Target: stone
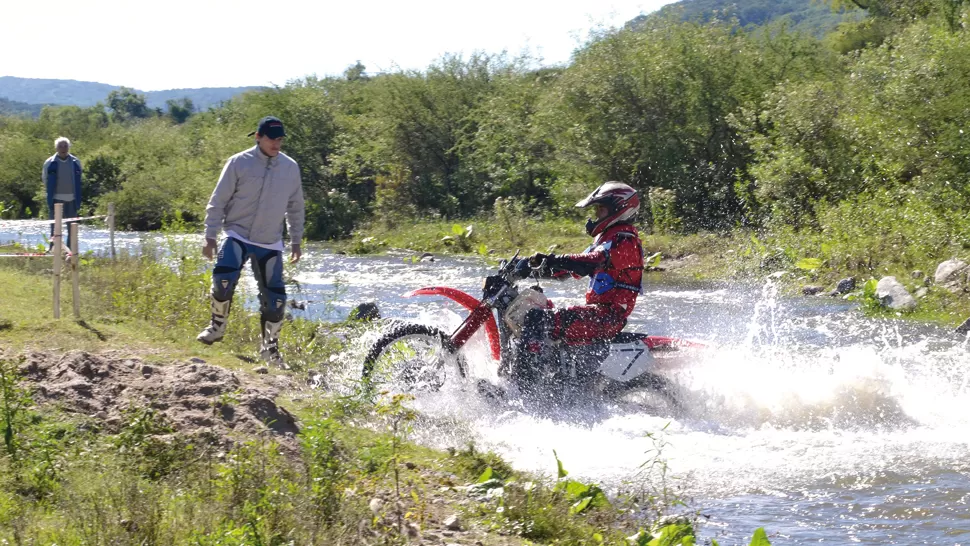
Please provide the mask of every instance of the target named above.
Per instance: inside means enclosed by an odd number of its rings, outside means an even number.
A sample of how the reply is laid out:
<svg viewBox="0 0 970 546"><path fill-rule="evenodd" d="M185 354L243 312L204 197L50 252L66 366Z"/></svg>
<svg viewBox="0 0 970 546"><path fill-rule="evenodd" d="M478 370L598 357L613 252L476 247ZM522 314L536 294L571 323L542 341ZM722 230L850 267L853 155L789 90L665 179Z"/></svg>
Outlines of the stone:
<svg viewBox="0 0 970 546"><path fill-rule="evenodd" d="M838 281L836 288L836 292L841 295L843 295L853 291L856 287L856 281L854 277L849 277Z"/></svg>
<svg viewBox="0 0 970 546"><path fill-rule="evenodd" d="M366 302L358 305L349 313L349 318L353 320L364 321L370 321L380 319L381 315L378 307L375 302Z"/></svg>
<svg viewBox="0 0 970 546"><path fill-rule="evenodd" d="M265 366L256 366L258 367L253 368L253 372L257 374L268 374L268 368Z"/></svg>
<svg viewBox="0 0 970 546"><path fill-rule="evenodd" d="M459 516L456 514L452 514L446 518L443 522L445 528L451 531L459 531L463 528Z"/></svg>
<svg viewBox="0 0 970 546"><path fill-rule="evenodd" d="M958 283L962 281L961 277L966 273L968 266L967 262L957 259L953 259L940 263L937 268L934 277L934 281L940 285L945 285L953 283Z"/></svg>
<svg viewBox="0 0 970 546"><path fill-rule="evenodd" d="M955 329L955 333L965 335L970 333L970 318L969 318Z"/></svg>
<svg viewBox="0 0 970 546"><path fill-rule="evenodd" d="M150 377L153 373L154 371L151 365L143 365L141 371L142 375L146 378Z"/></svg>
<svg viewBox="0 0 970 546"><path fill-rule="evenodd" d="M812 296L820 294L824 290L823 286L807 285L802 287L802 294L808 296Z"/></svg>
<svg viewBox="0 0 970 546"><path fill-rule="evenodd" d="M916 280L919 280L924 278L926 273L921 270L915 270L911 272L911 277Z"/></svg>
<svg viewBox="0 0 970 546"><path fill-rule="evenodd" d="M291 299L287 301L288 308L289 306L291 309L302 310L306 311L307 302L303 301L298 301L294 299Z"/></svg>
<svg viewBox="0 0 970 546"><path fill-rule="evenodd" d="M384 506L384 501L379 498L372 498L369 503L369 509L375 514L379 514Z"/></svg>
<svg viewBox="0 0 970 546"><path fill-rule="evenodd" d="M928 295L929 291L927 287L919 287L921 288L917 289L914 295L916 299L922 299L926 297Z"/></svg>
<svg viewBox="0 0 970 546"><path fill-rule="evenodd" d="M435 262L436 259L434 255L430 253L425 253L421 256L420 261L423 262Z"/></svg>
<svg viewBox="0 0 970 546"><path fill-rule="evenodd" d="M894 276L889 276L883 278L878 282L875 295L885 307L896 310L910 310L916 307L917 303L913 297L899 281Z"/></svg>
<svg viewBox="0 0 970 546"><path fill-rule="evenodd" d="M206 361L200 358L196 357L189 358L189 362L199 364L204 364L207 362Z"/></svg>

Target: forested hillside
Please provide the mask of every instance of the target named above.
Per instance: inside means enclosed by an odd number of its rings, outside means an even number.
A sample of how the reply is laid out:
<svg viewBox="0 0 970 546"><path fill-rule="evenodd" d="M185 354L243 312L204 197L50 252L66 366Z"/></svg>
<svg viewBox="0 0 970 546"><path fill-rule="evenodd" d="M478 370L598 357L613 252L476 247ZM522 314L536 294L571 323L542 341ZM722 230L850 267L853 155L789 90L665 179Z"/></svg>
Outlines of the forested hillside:
<svg viewBox="0 0 970 546"><path fill-rule="evenodd" d="M36 104L31 104L9 100L3 97L0 97L0 115L13 116L38 116L43 106L44 105Z"/></svg>
<svg viewBox="0 0 970 546"><path fill-rule="evenodd" d="M48 104L67 105L86 107L92 106L101 101L111 92L121 90L122 87L100 83L71 80L20 78L3 75L0 79L0 97L5 97L9 100L38 105ZM204 109L218 104L248 90L257 89L256 87L233 87L224 88L175 89L147 92L135 91L145 95L148 108L165 108L167 100L188 98L198 108Z"/></svg>
<svg viewBox="0 0 970 546"><path fill-rule="evenodd" d="M708 21L715 17L723 19L737 18L741 26L759 26L782 20L786 21L793 29L821 36L837 27L842 22L858 20L865 14L860 10L833 9L833 5L817 0L683 0L664 7L655 14L643 15L629 22L631 28L641 28L645 21L652 17L680 16L684 21L699 20Z"/></svg>

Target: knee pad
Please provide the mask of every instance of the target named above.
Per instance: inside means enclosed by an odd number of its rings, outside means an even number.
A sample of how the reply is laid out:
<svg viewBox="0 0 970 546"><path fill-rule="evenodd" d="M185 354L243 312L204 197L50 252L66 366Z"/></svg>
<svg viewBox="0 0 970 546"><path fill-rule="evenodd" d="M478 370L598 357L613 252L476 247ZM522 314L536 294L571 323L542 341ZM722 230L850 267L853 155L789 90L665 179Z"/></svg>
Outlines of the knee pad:
<svg viewBox="0 0 970 546"><path fill-rule="evenodd" d="M236 285L240 275L240 270L226 267L216 267L213 272L212 283L212 294L214 299L221 301L228 301L232 299Z"/></svg>
<svg viewBox="0 0 970 546"><path fill-rule="evenodd" d="M240 275L243 261L245 257L245 251L239 242L230 238L225 241L220 249L216 265L213 271L212 284L212 294L215 299L221 301L227 301L231 300Z"/></svg>
<svg viewBox="0 0 970 546"><path fill-rule="evenodd" d="M274 322L278 322L284 319L286 307L286 296L285 292L276 291L272 289L267 289L265 294L260 294L261 310L261 316L264 321Z"/></svg>
<svg viewBox="0 0 970 546"><path fill-rule="evenodd" d="M551 331L553 322L551 314L547 310L541 309L532 309L526 313L523 324L523 339L530 340L540 340L546 338Z"/></svg>

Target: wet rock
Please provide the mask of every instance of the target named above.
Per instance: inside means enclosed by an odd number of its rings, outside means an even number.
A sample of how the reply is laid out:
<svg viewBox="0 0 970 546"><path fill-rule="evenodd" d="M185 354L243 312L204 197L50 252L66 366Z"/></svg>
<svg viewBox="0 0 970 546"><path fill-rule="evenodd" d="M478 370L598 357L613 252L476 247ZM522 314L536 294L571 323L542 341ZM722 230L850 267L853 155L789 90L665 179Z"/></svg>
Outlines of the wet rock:
<svg viewBox="0 0 970 546"><path fill-rule="evenodd" d="M937 268L934 277L935 283L942 286L953 293L962 290L962 284L970 266L964 261L957 259L953 259L940 263Z"/></svg>
<svg viewBox="0 0 970 546"><path fill-rule="evenodd" d="M897 310L910 310L916 307L917 303L913 297L899 281L893 276L883 278L878 282L875 295L885 307Z"/></svg>
<svg viewBox="0 0 970 546"><path fill-rule="evenodd" d="M970 332L970 318L969 318L955 329L955 333L965 335Z"/></svg>
<svg viewBox="0 0 970 546"><path fill-rule="evenodd" d="M824 289L822 286L811 285L807 285L802 287L802 294L808 296L812 296L820 294Z"/></svg>
<svg viewBox="0 0 970 546"><path fill-rule="evenodd" d="M456 514L452 514L446 518L443 522L445 528L451 531L459 531L463 528L459 516Z"/></svg>
<svg viewBox="0 0 970 546"><path fill-rule="evenodd" d="M377 304L373 302L365 302L367 303L362 303L355 307L349 314L349 318L353 320L364 321L368 321L380 319L381 315Z"/></svg>
<svg viewBox="0 0 970 546"><path fill-rule="evenodd" d="M856 287L856 281L854 277L850 277L843 279L838 282L835 290L839 295L843 295L853 291Z"/></svg>
<svg viewBox="0 0 970 546"><path fill-rule="evenodd" d="M253 368L253 372L257 374L268 374L268 368L265 366L256 366L258 367Z"/></svg>
<svg viewBox="0 0 970 546"><path fill-rule="evenodd" d="M303 301L298 301L294 299L287 300L288 307L292 309L301 310L306 310L307 302Z"/></svg>
<svg viewBox="0 0 970 546"><path fill-rule="evenodd" d="M436 259L434 255L426 252L420 257L420 261L423 262L435 262Z"/></svg>

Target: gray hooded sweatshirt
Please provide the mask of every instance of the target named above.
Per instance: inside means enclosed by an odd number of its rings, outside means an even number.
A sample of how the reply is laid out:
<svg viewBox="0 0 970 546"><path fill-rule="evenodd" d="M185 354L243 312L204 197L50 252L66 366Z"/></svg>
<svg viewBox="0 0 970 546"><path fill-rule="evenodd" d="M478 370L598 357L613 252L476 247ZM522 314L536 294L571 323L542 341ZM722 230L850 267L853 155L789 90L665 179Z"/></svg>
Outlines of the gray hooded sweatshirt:
<svg viewBox="0 0 970 546"><path fill-rule="evenodd" d="M232 156L227 162L206 207L205 234L207 238L216 239L221 229L230 230L255 243L266 245L277 244L282 238L284 215L292 245L301 243L304 229L305 206L299 167L293 159L282 153L272 158L265 155L258 145Z"/></svg>

